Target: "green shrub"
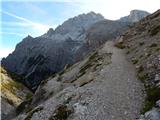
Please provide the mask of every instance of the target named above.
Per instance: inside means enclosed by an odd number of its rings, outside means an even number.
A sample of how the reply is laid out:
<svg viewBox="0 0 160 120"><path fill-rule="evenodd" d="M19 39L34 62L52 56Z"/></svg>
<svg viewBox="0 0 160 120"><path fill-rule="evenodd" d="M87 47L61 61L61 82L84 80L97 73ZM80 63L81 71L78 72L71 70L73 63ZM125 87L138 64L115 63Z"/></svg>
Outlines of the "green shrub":
<svg viewBox="0 0 160 120"><path fill-rule="evenodd" d="M95 79L89 79L91 80L81 81L81 83L79 87L81 87L89 83Z"/></svg>
<svg viewBox="0 0 160 120"><path fill-rule="evenodd" d="M138 59L134 58L133 57L132 62L133 64L137 64L138 63Z"/></svg>
<svg viewBox="0 0 160 120"><path fill-rule="evenodd" d="M26 97L26 100L31 100L33 96L33 94L31 93L27 93L25 97Z"/></svg>
<svg viewBox="0 0 160 120"><path fill-rule="evenodd" d="M24 120L31 120L32 117L35 112L39 112L39 111L43 110L43 107L40 107L36 108L29 112L27 116Z"/></svg>
<svg viewBox="0 0 160 120"><path fill-rule="evenodd" d="M72 110L67 107L68 106L61 104L63 105L59 105L57 109L55 110L53 114L49 119L50 120L66 120L72 112Z"/></svg>
<svg viewBox="0 0 160 120"><path fill-rule="evenodd" d="M122 49L126 48L124 47L126 46L122 44L124 43L118 43L114 45L116 46L115 47Z"/></svg>
<svg viewBox="0 0 160 120"><path fill-rule="evenodd" d="M40 86L44 86L48 81L49 77L48 79L42 80L40 84ZM52 77L52 76L51 75L51 77Z"/></svg>
<svg viewBox="0 0 160 120"><path fill-rule="evenodd" d="M157 26L153 28L149 31L151 36L153 36L159 33L160 31L160 25L158 26Z"/></svg>
<svg viewBox="0 0 160 120"><path fill-rule="evenodd" d="M93 62L96 62L94 61L98 59L99 60L102 58L98 57L98 52L94 52L91 56L89 56L88 60L81 68L79 72L80 74L79 73L78 78L85 74L87 69L91 68L93 66Z"/></svg>
<svg viewBox="0 0 160 120"><path fill-rule="evenodd" d="M143 114L151 109L155 104L156 103L146 100L144 104L143 109L141 111L142 115Z"/></svg>
<svg viewBox="0 0 160 120"><path fill-rule="evenodd" d="M94 59L98 56L98 52L94 52L89 58L89 61Z"/></svg>
<svg viewBox="0 0 160 120"><path fill-rule="evenodd" d="M147 86L146 88L147 98L146 98L142 112L143 114L149 110L154 106L155 106L156 102L156 101L160 99L160 88L159 88L155 86Z"/></svg>
<svg viewBox="0 0 160 120"><path fill-rule="evenodd" d="M92 67L92 64L88 62L80 69L80 73L85 73L85 72L88 68Z"/></svg>
<svg viewBox="0 0 160 120"><path fill-rule="evenodd" d="M127 54L131 53L130 52L129 49L126 53Z"/></svg>
<svg viewBox="0 0 160 120"><path fill-rule="evenodd" d="M160 52L160 48L156 48L157 53L159 50Z"/></svg>
<svg viewBox="0 0 160 120"><path fill-rule="evenodd" d="M154 101L155 102L160 99L160 88L155 86L150 86L152 87L148 87L147 90L147 99L150 101Z"/></svg>
<svg viewBox="0 0 160 120"><path fill-rule="evenodd" d="M58 73L60 76L64 74L67 70L73 66L73 64L67 64L64 68L63 70Z"/></svg>
<svg viewBox="0 0 160 120"><path fill-rule="evenodd" d="M11 100L7 98L2 97L4 98L2 99L5 99L7 102L8 103L13 106L14 106L14 102Z"/></svg>
<svg viewBox="0 0 160 120"><path fill-rule="evenodd" d="M65 67L66 70L72 67L74 65L72 64L67 64Z"/></svg>
<svg viewBox="0 0 160 120"><path fill-rule="evenodd" d="M144 70L143 66L140 66L138 70L138 72L139 74L144 71Z"/></svg>
<svg viewBox="0 0 160 120"><path fill-rule="evenodd" d="M64 74L65 72L65 70L63 70L58 73L60 76Z"/></svg>
<svg viewBox="0 0 160 120"><path fill-rule="evenodd" d="M149 46L150 47L155 47L159 46L155 43L154 43Z"/></svg>
<svg viewBox="0 0 160 120"><path fill-rule="evenodd" d="M21 103L16 109L16 113L19 114L25 111L28 105L29 105L31 101L25 101Z"/></svg>
<svg viewBox="0 0 160 120"><path fill-rule="evenodd" d="M139 46L143 46L145 43L144 42L140 42L139 45Z"/></svg>
<svg viewBox="0 0 160 120"><path fill-rule="evenodd" d="M141 80L143 82L148 79L148 74L144 73L138 73L138 77L140 81Z"/></svg>
<svg viewBox="0 0 160 120"><path fill-rule="evenodd" d="M143 56L144 55L140 55L139 58L142 58Z"/></svg>

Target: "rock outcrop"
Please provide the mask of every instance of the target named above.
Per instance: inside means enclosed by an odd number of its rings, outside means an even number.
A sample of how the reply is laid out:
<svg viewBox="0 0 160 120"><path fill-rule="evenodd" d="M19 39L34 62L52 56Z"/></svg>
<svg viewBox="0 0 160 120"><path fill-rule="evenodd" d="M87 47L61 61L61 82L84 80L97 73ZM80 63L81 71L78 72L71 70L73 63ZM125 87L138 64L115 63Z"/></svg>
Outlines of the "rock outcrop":
<svg viewBox="0 0 160 120"><path fill-rule="evenodd" d="M143 18L149 15L151 13L149 13L145 11L139 10L133 10L129 13L131 14L125 17L120 18L120 21L124 22L128 22L133 23L137 22Z"/></svg>

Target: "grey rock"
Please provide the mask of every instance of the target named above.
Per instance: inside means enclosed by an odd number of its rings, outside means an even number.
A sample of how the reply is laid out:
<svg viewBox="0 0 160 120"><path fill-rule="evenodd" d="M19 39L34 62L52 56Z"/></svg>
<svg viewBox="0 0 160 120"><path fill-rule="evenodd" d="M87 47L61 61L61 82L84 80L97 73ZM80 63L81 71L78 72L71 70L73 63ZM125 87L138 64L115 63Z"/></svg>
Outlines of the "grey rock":
<svg viewBox="0 0 160 120"><path fill-rule="evenodd" d="M107 20L102 20L104 21L100 21L91 26L87 31L87 42L89 45L90 46L95 47L93 48L97 48L101 45L108 40L112 40L116 38L116 37L120 35L129 28L129 24L126 22L115 21Z"/></svg>
<svg viewBox="0 0 160 120"><path fill-rule="evenodd" d="M143 18L149 15L151 13L145 12L147 11L137 10L132 10L130 13L130 15L125 17L120 18L120 21L125 22L131 22L132 23L137 22Z"/></svg>
<svg viewBox="0 0 160 120"><path fill-rule="evenodd" d="M160 75L158 74L156 74L155 77L155 82L160 81Z"/></svg>
<svg viewBox="0 0 160 120"><path fill-rule="evenodd" d="M159 99L156 103L156 107L157 105L160 109L160 101Z"/></svg>
<svg viewBox="0 0 160 120"><path fill-rule="evenodd" d="M153 109L145 113L144 120L160 120L160 111L159 113L158 109L154 108Z"/></svg>

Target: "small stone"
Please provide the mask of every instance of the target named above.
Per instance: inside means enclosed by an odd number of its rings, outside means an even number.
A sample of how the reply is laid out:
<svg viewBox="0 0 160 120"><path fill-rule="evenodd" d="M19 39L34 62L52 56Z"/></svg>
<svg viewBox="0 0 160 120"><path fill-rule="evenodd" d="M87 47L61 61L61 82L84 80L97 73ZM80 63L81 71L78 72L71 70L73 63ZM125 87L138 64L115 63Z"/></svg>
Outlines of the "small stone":
<svg viewBox="0 0 160 120"><path fill-rule="evenodd" d="M160 112L155 108L153 108L153 109L145 113L145 119L148 120L160 120Z"/></svg>
<svg viewBox="0 0 160 120"><path fill-rule="evenodd" d="M124 113L126 116L127 112L127 111L125 111Z"/></svg>
<svg viewBox="0 0 160 120"><path fill-rule="evenodd" d="M155 79L156 83L158 81L160 81L160 75L158 74L155 75Z"/></svg>
<svg viewBox="0 0 160 120"><path fill-rule="evenodd" d="M80 103L76 103L73 105L75 112L75 113L79 114L77 113L84 114L86 109L87 109L87 107L80 104Z"/></svg>
<svg viewBox="0 0 160 120"><path fill-rule="evenodd" d="M160 107L160 101L159 99L156 103L156 106Z"/></svg>
<svg viewBox="0 0 160 120"><path fill-rule="evenodd" d="M151 68L153 65L149 63L147 64L147 68Z"/></svg>
<svg viewBox="0 0 160 120"><path fill-rule="evenodd" d="M139 69L141 67L138 65L137 64L136 69Z"/></svg>
<svg viewBox="0 0 160 120"><path fill-rule="evenodd" d="M148 56L148 53L145 53L145 56Z"/></svg>

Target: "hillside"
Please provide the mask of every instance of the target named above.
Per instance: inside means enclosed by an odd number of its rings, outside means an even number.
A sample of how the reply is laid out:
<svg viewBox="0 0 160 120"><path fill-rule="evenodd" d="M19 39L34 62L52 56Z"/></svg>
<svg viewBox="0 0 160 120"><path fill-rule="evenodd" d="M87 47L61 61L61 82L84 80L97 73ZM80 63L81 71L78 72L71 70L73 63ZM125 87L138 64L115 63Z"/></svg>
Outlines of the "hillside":
<svg viewBox="0 0 160 120"><path fill-rule="evenodd" d="M2 120L5 120L9 116L11 112L15 111L16 108L24 101L28 99L31 99L29 98L32 94L24 85L20 83L15 81L15 80L19 80L22 79L18 76L14 74L8 72L2 67L0 68L1 70L1 74L0 72L1 80L1 86L0 84L1 92L1 114Z"/></svg>
<svg viewBox="0 0 160 120"><path fill-rule="evenodd" d="M130 29L123 35L119 38L118 38L116 46L120 48L125 48L128 59L130 61L134 64L137 70L137 76L144 84L147 95L142 112L143 113L144 113L149 110L151 110L150 111L146 113L143 119L148 120L147 118L149 118L152 120L159 120L160 118L160 111L159 113L160 105L160 10L159 10L153 14L148 16L137 23L134 27Z"/></svg>
<svg viewBox="0 0 160 120"><path fill-rule="evenodd" d="M81 120L79 119L88 120L103 120L107 118L110 120L133 120L140 115L140 111L143 100L143 85L136 78L134 67L126 60L125 55L123 51L113 46L113 42L107 42L102 48L94 52L87 57L83 60L71 66L69 66L63 71L50 77L41 83L41 84L35 93L34 98L33 96L32 106L37 106L28 113L24 113L18 116L15 120L19 119L24 120Z"/></svg>

